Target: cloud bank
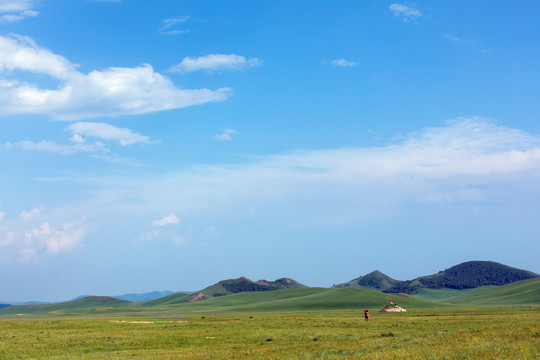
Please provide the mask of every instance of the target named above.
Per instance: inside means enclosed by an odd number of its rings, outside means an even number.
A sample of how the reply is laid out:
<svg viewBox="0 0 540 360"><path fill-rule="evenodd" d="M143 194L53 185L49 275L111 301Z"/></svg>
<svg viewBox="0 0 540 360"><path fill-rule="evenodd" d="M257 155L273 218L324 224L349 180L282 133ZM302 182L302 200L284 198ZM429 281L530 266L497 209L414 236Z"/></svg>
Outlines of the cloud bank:
<svg viewBox="0 0 540 360"><path fill-rule="evenodd" d="M148 64L133 68L112 67L101 71L93 71L87 74L80 73L76 66L63 57L38 46L31 38L18 36L0 36L0 101L3 105L0 109L0 116L20 114L46 114L61 120L73 120L97 117L112 117L126 115L135 115L180 108L211 102L224 101L230 94L230 88L221 88L216 90L202 89L179 89L167 78L156 72ZM61 85L56 89L41 88L37 85L9 78L15 69L35 74L45 74L58 81Z"/></svg>
<svg viewBox="0 0 540 360"><path fill-rule="evenodd" d="M442 126L428 128L399 137L379 146L363 146L317 150L300 150L271 155L247 158L236 164L206 164L145 175L122 174L52 180L78 182L93 196L65 209L55 209L63 218L55 221L44 219L41 207L23 212L14 226L7 213L0 223L0 240L2 249L10 249L15 258L32 258L35 250L38 257L78 249L92 229L88 221L75 221L71 219L90 219L109 231L119 231L134 240L133 246L164 246L168 243L187 246L209 239L202 229L212 228L215 237L224 236L224 226L230 231L255 224L262 232L279 224L280 229L300 228L318 229L322 227L341 229L345 226L365 226L391 217L400 212L418 211L424 215L433 212L433 206L451 206L461 212L476 216L485 208L496 208L509 212L503 216L515 216L513 204L525 202L532 208L540 208L538 183L540 179L540 137L481 118L459 118ZM164 209L171 211L158 218L154 216Z"/></svg>
<svg viewBox="0 0 540 360"><path fill-rule="evenodd" d="M285 217L284 223L299 223L307 221L314 223L359 221L386 215L404 203L422 204L448 202L459 203L476 202L487 203L511 201L530 197L531 192L538 191L534 184L540 177L540 138L516 129L511 129L480 118L463 118L449 123L445 126L429 128L410 134L378 147L355 147L310 151L300 150L287 153L259 157L237 164L195 166L190 169L160 173L157 177L134 178L94 179L94 184L103 181L103 193L83 207L99 209L119 207L114 212L134 212L141 203L140 213L160 211L168 207L188 223L198 218L209 219L251 215L250 209L257 208L257 215L274 208L275 215ZM129 208L123 208L123 203L130 203Z"/></svg>

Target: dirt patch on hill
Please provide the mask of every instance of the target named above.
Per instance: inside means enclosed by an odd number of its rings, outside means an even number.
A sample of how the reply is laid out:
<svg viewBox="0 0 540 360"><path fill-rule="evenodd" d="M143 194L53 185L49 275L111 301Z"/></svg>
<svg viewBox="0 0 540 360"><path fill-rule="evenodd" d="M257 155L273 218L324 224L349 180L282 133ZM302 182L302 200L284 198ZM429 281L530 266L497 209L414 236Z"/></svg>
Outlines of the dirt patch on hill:
<svg viewBox="0 0 540 360"><path fill-rule="evenodd" d="M187 303L196 301L200 300L204 300L206 298L204 294L203 293L199 293L194 296L193 296L183 302L187 302Z"/></svg>

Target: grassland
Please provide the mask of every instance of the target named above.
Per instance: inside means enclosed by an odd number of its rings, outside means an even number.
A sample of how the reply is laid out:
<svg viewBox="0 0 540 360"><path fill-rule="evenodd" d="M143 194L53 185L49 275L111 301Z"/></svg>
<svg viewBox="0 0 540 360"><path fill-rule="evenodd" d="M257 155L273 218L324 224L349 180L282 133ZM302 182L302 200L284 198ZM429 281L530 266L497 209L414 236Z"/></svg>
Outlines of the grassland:
<svg viewBox="0 0 540 360"><path fill-rule="evenodd" d="M513 305L517 306L525 304L540 304L540 278L534 278L513 283L503 286L494 287L467 292L444 300L446 303L457 304L466 304L479 306L482 305Z"/></svg>
<svg viewBox="0 0 540 360"><path fill-rule="evenodd" d="M175 294L152 302L134 303L107 297L90 297L64 303L35 306L17 306L0 310L0 359L314 359L540 359L540 279L533 279L498 287L478 289L464 292L426 293L421 299L401 294L391 294L393 301L406 308L406 313L381 313L377 311L386 304L386 294L368 289L352 288L331 289L309 288L231 294L192 303L183 303L191 295ZM370 309L370 322L364 322L363 309Z"/></svg>
<svg viewBox="0 0 540 360"><path fill-rule="evenodd" d="M475 310L414 310L407 313L377 313L374 308L369 322L364 322L362 310L306 311L188 315L164 315L143 318L115 316L62 318L46 319L38 317L0 321L0 358L5 359L249 359L496 359L532 359L540 357L540 308L507 308Z"/></svg>

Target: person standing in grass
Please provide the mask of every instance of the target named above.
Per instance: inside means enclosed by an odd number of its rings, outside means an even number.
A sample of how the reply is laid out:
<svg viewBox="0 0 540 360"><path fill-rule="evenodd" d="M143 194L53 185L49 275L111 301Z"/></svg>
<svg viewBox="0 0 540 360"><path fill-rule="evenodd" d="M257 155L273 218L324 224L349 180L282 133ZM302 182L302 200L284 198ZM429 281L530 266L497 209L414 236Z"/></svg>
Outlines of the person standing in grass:
<svg viewBox="0 0 540 360"><path fill-rule="evenodd" d="M366 309L364 312L365 317L365 321L369 321L369 311Z"/></svg>

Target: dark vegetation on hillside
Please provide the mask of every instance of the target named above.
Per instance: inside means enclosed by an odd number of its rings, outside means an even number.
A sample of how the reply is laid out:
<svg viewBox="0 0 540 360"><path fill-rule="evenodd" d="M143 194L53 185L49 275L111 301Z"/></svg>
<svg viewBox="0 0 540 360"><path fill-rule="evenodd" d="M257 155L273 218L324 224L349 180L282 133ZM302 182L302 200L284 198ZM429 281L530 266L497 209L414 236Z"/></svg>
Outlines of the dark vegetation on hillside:
<svg viewBox="0 0 540 360"><path fill-rule="evenodd" d="M360 287L373 289L375 290L382 291L397 285L401 282L388 276L377 270L373 271L373 272L361 277L354 279L347 283L339 284L333 286L334 288L351 287Z"/></svg>
<svg viewBox="0 0 540 360"><path fill-rule="evenodd" d="M460 290L492 285L497 286L508 284L514 282L538 277L540 275L527 271L518 269L494 262L486 261L471 261L457 265L433 275L420 277L410 281L404 281L383 291L387 293L405 293L412 294L422 287L433 289L447 288Z"/></svg>
<svg viewBox="0 0 540 360"><path fill-rule="evenodd" d="M236 279L224 280L213 286L207 289L212 289L212 296L227 295L225 294L229 293L253 292L270 291L282 289L302 288L307 286L301 284L294 280L287 278L282 278L275 281L260 280L255 282L244 277L241 277ZM224 290L223 292L219 291L220 286ZM204 289L202 292L205 293Z"/></svg>

